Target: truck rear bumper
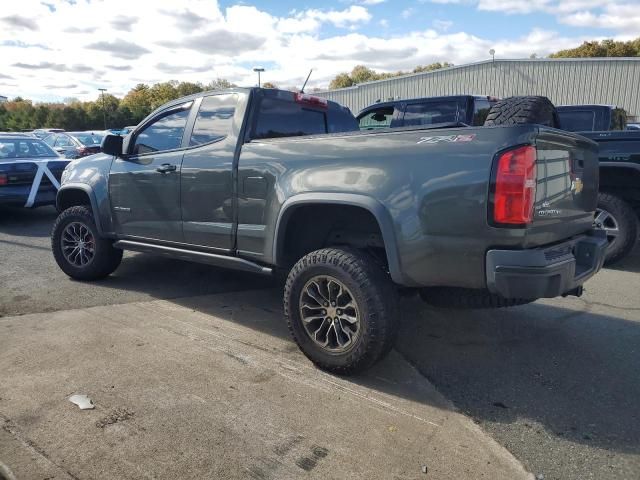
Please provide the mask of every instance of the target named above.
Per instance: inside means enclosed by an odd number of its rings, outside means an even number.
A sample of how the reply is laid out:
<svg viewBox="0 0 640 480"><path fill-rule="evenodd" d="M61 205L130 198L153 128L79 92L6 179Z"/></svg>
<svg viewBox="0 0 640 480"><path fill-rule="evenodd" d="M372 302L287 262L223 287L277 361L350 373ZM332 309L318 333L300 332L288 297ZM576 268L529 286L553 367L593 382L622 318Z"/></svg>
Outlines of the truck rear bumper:
<svg viewBox="0 0 640 480"><path fill-rule="evenodd" d="M586 234L562 243L551 246L522 250L489 250L486 255L486 272L488 289L506 298L519 298L526 299L549 298L580 292L583 283L601 269L607 245L606 235L603 230L592 230Z"/></svg>

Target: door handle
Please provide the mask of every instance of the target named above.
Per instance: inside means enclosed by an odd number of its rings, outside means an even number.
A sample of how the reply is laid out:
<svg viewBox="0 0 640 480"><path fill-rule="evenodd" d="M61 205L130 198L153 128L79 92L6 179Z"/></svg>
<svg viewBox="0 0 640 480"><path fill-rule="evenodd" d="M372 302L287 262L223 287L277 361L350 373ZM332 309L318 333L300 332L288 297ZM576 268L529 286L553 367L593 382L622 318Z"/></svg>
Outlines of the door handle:
<svg viewBox="0 0 640 480"><path fill-rule="evenodd" d="M166 163L156 168L156 172L164 173L176 171L177 168L176 165Z"/></svg>

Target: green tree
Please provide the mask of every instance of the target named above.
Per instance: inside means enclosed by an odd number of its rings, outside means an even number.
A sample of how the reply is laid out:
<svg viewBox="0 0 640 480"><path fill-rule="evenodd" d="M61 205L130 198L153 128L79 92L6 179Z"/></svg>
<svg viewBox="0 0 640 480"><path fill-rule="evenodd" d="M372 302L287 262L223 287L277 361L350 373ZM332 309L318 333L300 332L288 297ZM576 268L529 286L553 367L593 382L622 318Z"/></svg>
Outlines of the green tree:
<svg viewBox="0 0 640 480"><path fill-rule="evenodd" d="M225 79L219 78L217 78L205 86L206 91L207 90L218 90L232 88L237 86L236 84L232 83Z"/></svg>
<svg viewBox="0 0 640 480"><path fill-rule="evenodd" d="M581 45L575 48L562 50L550 55L551 58L572 58L595 57L635 57L640 56L640 37L636 39L628 41L616 41L611 39L607 39L600 42L596 41L586 41Z"/></svg>
<svg viewBox="0 0 640 480"><path fill-rule="evenodd" d="M336 89L349 87L354 84L353 80L348 73L340 73L330 82L329 87L331 89Z"/></svg>

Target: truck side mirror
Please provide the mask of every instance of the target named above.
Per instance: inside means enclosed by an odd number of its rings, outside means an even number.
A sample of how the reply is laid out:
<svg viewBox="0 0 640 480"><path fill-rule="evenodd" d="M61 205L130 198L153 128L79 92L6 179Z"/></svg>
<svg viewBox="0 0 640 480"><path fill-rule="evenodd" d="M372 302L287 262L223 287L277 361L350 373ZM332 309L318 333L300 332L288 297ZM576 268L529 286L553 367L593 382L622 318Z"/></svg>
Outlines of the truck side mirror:
<svg viewBox="0 0 640 480"><path fill-rule="evenodd" d="M106 135L102 142L101 149L105 154L121 157L123 156L123 137L116 135Z"/></svg>

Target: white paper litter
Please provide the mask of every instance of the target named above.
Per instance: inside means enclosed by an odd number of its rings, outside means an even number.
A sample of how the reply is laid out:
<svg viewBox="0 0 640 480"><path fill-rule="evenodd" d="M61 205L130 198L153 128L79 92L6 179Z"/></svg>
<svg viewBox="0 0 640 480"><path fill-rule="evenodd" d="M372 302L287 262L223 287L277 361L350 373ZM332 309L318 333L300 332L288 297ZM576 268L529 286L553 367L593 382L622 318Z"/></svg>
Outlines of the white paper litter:
<svg viewBox="0 0 640 480"><path fill-rule="evenodd" d="M69 401L77 405L81 410L90 409L96 408L92 401L87 395L80 394L76 394L69 397Z"/></svg>

